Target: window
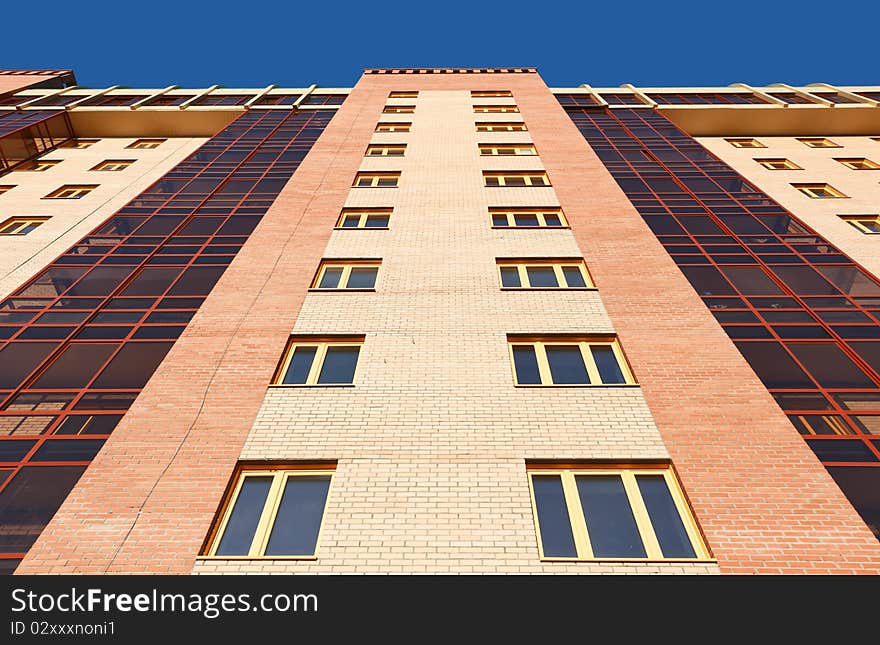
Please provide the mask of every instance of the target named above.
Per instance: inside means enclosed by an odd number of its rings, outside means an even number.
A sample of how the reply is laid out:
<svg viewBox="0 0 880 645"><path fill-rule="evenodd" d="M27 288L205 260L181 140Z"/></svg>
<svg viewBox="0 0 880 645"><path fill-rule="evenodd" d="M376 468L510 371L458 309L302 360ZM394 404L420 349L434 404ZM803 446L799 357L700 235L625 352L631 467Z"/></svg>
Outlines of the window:
<svg viewBox="0 0 880 645"><path fill-rule="evenodd" d="M546 173L541 171L525 172L493 171L483 171L485 186L490 187L546 187L550 186L549 178Z"/></svg>
<svg viewBox="0 0 880 645"><path fill-rule="evenodd" d="M514 105L475 105L472 110L476 113L518 113L519 111L518 107Z"/></svg>
<svg viewBox="0 0 880 645"><path fill-rule="evenodd" d="M508 339L516 386L629 385L636 384L615 337L570 337L566 336L537 338L509 336Z"/></svg>
<svg viewBox="0 0 880 645"><path fill-rule="evenodd" d="M484 90L480 91L476 90L472 90L471 93L472 98L512 98L513 95L511 91L505 90Z"/></svg>
<svg viewBox="0 0 880 645"><path fill-rule="evenodd" d="M865 234L880 234L880 215L842 215L841 218L860 231Z"/></svg>
<svg viewBox="0 0 880 645"><path fill-rule="evenodd" d="M92 168L90 169L93 171L121 171L133 164L135 160L119 160L109 159L101 162Z"/></svg>
<svg viewBox="0 0 880 645"><path fill-rule="evenodd" d="M382 114L407 114L414 113L416 107L412 105L388 105L383 108Z"/></svg>
<svg viewBox="0 0 880 645"><path fill-rule="evenodd" d="M835 160L847 167L854 170L875 170L880 169L880 164L865 158L835 158Z"/></svg>
<svg viewBox="0 0 880 645"><path fill-rule="evenodd" d="M360 208L347 208L342 211L336 225L336 229L367 229L371 228L376 229L387 229L389 225L390 216L392 212L391 208L362 209Z"/></svg>
<svg viewBox="0 0 880 645"><path fill-rule="evenodd" d="M6 220L0 224L0 235L25 235L33 230L49 219L46 217L14 217Z"/></svg>
<svg viewBox="0 0 880 645"><path fill-rule="evenodd" d="M372 144L367 147L365 156L404 156L406 145L404 144Z"/></svg>
<svg viewBox="0 0 880 645"><path fill-rule="evenodd" d="M16 186L14 185L0 185L0 195L1 195L11 190Z"/></svg>
<svg viewBox="0 0 880 645"><path fill-rule="evenodd" d="M754 160L764 167L771 170L801 170L803 169L790 160L783 158L770 159L769 157L764 159L756 159Z"/></svg>
<svg viewBox="0 0 880 645"><path fill-rule="evenodd" d="M79 199L88 194L98 186L96 185L64 185L43 198L46 199Z"/></svg>
<svg viewBox="0 0 880 645"><path fill-rule="evenodd" d="M733 138L731 139L726 139L726 141L735 147L740 148L762 148L767 147L755 139L751 138Z"/></svg>
<svg viewBox="0 0 880 645"><path fill-rule="evenodd" d="M594 288L585 265L582 259L564 260L552 260L548 259L536 260L497 260L502 289L563 289Z"/></svg>
<svg viewBox="0 0 880 645"><path fill-rule="evenodd" d="M358 337L294 337L289 340L280 364L273 380L273 385L310 386L353 385L360 350L364 341L364 336Z"/></svg>
<svg viewBox="0 0 880 645"><path fill-rule="evenodd" d="M374 290L378 271L381 262L377 260L351 261L330 260L323 260L310 287L315 290L332 290L349 289Z"/></svg>
<svg viewBox="0 0 880 645"><path fill-rule="evenodd" d="M822 183L820 184L792 184L793 187L809 197L818 199L831 198L844 198L848 197L828 184Z"/></svg>
<svg viewBox="0 0 880 645"><path fill-rule="evenodd" d="M531 144L479 144L480 154L484 156L532 156L537 155L535 146Z"/></svg>
<svg viewBox="0 0 880 645"><path fill-rule="evenodd" d="M666 465L622 466L591 465L562 467L529 465L528 472L540 558L546 560L639 560L686 560L709 559L708 554L681 490L670 468Z"/></svg>
<svg viewBox="0 0 880 645"><path fill-rule="evenodd" d="M126 148L133 149L152 149L156 148L167 140L165 139L138 139L128 146Z"/></svg>
<svg viewBox="0 0 880 645"><path fill-rule="evenodd" d="M826 138L797 138L797 140L809 147L816 148L839 148L841 146Z"/></svg>
<svg viewBox="0 0 880 645"><path fill-rule="evenodd" d="M398 122L396 123L378 123L375 132L410 132L411 128L411 122Z"/></svg>
<svg viewBox="0 0 880 645"><path fill-rule="evenodd" d="M521 122L480 122L476 124L476 132L491 132L514 131L527 131L526 125Z"/></svg>
<svg viewBox="0 0 880 645"><path fill-rule="evenodd" d="M59 147L66 148L81 149L85 149L90 147L99 141L99 139L71 139L64 143Z"/></svg>
<svg viewBox="0 0 880 645"><path fill-rule="evenodd" d="M405 99L413 98L417 98L420 92L417 91L393 91L389 93L388 98L407 98Z"/></svg>
<svg viewBox="0 0 880 645"><path fill-rule="evenodd" d="M46 171L60 163L60 160L37 160L35 161L26 162L18 166L15 170L22 171L42 172Z"/></svg>
<svg viewBox="0 0 880 645"><path fill-rule="evenodd" d="M243 465L239 469L220 515L220 521L211 537L207 555L215 557L286 558L315 558L331 482L336 465L273 467Z"/></svg>
<svg viewBox="0 0 880 645"><path fill-rule="evenodd" d="M360 172L356 175L353 187L397 187L400 176L400 172Z"/></svg>
<svg viewBox="0 0 880 645"><path fill-rule="evenodd" d="M493 228L556 228L567 227L567 223L561 210L557 208L536 209L532 208L489 208Z"/></svg>

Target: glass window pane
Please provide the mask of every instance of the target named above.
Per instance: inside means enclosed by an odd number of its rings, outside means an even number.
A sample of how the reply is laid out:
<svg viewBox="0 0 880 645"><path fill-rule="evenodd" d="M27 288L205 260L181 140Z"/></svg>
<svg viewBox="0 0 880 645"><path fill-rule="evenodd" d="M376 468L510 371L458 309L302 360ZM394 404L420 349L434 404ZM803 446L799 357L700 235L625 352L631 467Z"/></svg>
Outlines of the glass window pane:
<svg viewBox="0 0 880 645"><path fill-rule="evenodd" d="M821 462L877 462L877 458L865 443L859 439L834 439L832 440L811 440L807 442Z"/></svg>
<svg viewBox="0 0 880 645"><path fill-rule="evenodd" d="M587 286L582 272L580 268L576 266L564 266L562 270L568 287L585 287Z"/></svg>
<svg viewBox="0 0 880 645"><path fill-rule="evenodd" d="M359 220L359 216L355 215L349 215L345 216L342 222L342 227L347 228L354 228L358 226Z"/></svg>
<svg viewBox="0 0 880 645"><path fill-rule="evenodd" d="M575 477L594 557L601 558L625 557L630 558L643 558L647 556L620 475L595 475Z"/></svg>
<svg viewBox="0 0 880 645"><path fill-rule="evenodd" d="M814 388L815 386L803 371L778 343L758 342L741 342L735 344L746 360L767 388Z"/></svg>
<svg viewBox="0 0 880 645"><path fill-rule="evenodd" d="M660 546L663 556L669 558L692 558L697 557L695 553L680 515L668 487L663 475L637 475L636 479L652 525Z"/></svg>
<svg viewBox="0 0 880 645"><path fill-rule="evenodd" d="M507 227L508 225L507 216L504 214L493 214L492 217L493 226L502 227Z"/></svg>
<svg viewBox="0 0 880 645"><path fill-rule="evenodd" d="M267 555L314 555L330 482L330 476L294 476L287 479L281 502L277 511L265 553Z"/></svg>
<svg viewBox="0 0 880 645"><path fill-rule="evenodd" d="M318 384L352 384L359 353L359 347L353 346L336 347L330 346L327 351L318 379Z"/></svg>
<svg viewBox="0 0 880 645"><path fill-rule="evenodd" d="M317 348L313 346L299 346L294 349L293 355L282 382L283 384L305 384L310 370L316 354Z"/></svg>
<svg viewBox="0 0 880 645"><path fill-rule="evenodd" d="M559 287L553 267L548 267L528 266L526 269L528 276L530 287Z"/></svg>
<svg viewBox="0 0 880 645"><path fill-rule="evenodd" d="M544 217L546 225L549 226L556 227L561 226L561 221L558 215L552 214L545 214Z"/></svg>
<svg viewBox="0 0 880 645"><path fill-rule="evenodd" d="M501 275L502 285L504 287L522 287L518 269L515 267L501 267L500 271Z"/></svg>
<svg viewBox="0 0 880 645"><path fill-rule="evenodd" d="M0 461L5 462L17 462L23 459L26 454L29 452L36 442L32 440L4 440L0 442Z"/></svg>
<svg viewBox="0 0 880 645"><path fill-rule="evenodd" d="M875 386L864 372L859 368L835 345L828 343L811 344L794 344L787 346L791 351L810 373L823 387L832 388L867 388Z"/></svg>
<svg viewBox="0 0 880 645"><path fill-rule="evenodd" d="M55 359L34 384L34 388L73 388L84 387L96 374L119 345L115 343L80 343L71 345L64 350L62 354Z"/></svg>
<svg viewBox="0 0 880 645"><path fill-rule="evenodd" d="M161 342L128 342L115 356L94 383L92 387L113 389L118 388L140 388L144 386L170 349L173 343Z"/></svg>
<svg viewBox="0 0 880 645"><path fill-rule="evenodd" d="M249 551L273 478L268 476L246 477L242 484L220 542L216 550L216 555L247 555Z"/></svg>
<svg viewBox="0 0 880 645"><path fill-rule="evenodd" d="M837 467L827 467L830 474L874 534L880 540L880 468L872 467Z"/></svg>
<svg viewBox="0 0 880 645"><path fill-rule="evenodd" d="M91 461L97 454L104 443L104 439L63 440L50 439L44 443L36 452L30 461L35 462L48 462Z"/></svg>
<svg viewBox="0 0 880 645"><path fill-rule="evenodd" d="M541 540L544 557L576 557L577 554L562 485L561 478L556 475L533 475L532 481Z"/></svg>
<svg viewBox="0 0 880 645"><path fill-rule="evenodd" d="M375 215L373 216L368 216L365 223L365 228L384 228L388 227L389 223L389 216L385 215Z"/></svg>
<svg viewBox="0 0 880 645"><path fill-rule="evenodd" d="M374 288L378 270L378 267L362 267L352 269L349 276L347 287L352 289L359 288L370 289Z"/></svg>
<svg viewBox="0 0 880 645"><path fill-rule="evenodd" d="M0 349L0 388L15 388L32 371L57 347L56 343L13 342Z"/></svg>
<svg viewBox="0 0 880 645"><path fill-rule="evenodd" d="M343 269L335 267L331 267L326 269L325 269L318 287L321 288L338 288Z"/></svg>
<svg viewBox="0 0 880 645"><path fill-rule="evenodd" d="M516 226L523 227L532 227L540 225L536 214L515 214L514 219Z"/></svg>
<svg viewBox="0 0 880 645"><path fill-rule="evenodd" d="M513 353L517 382L520 384L540 384L541 382L539 370L534 346L513 346Z"/></svg>
<svg viewBox="0 0 880 645"><path fill-rule="evenodd" d="M554 384L588 384L590 381L579 346L575 345L558 345L556 346L546 346L546 352L552 378Z"/></svg>
<svg viewBox="0 0 880 645"><path fill-rule="evenodd" d="M613 350L610 346L591 346L590 350L597 367L600 374L601 382L605 384L620 384L626 382L624 375L618 362Z"/></svg>

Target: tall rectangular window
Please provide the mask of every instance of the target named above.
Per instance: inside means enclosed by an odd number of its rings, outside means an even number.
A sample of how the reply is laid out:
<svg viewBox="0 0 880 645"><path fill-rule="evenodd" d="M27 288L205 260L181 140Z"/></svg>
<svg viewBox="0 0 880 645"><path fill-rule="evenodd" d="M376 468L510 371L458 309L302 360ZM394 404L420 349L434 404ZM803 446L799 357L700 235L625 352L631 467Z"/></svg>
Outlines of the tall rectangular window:
<svg viewBox="0 0 880 645"><path fill-rule="evenodd" d="M652 465L619 467L602 465L565 468L551 466L529 465L528 472L540 558L546 560L707 560L709 556L680 488L670 468L665 465Z"/></svg>
<svg viewBox="0 0 880 645"><path fill-rule="evenodd" d="M523 172L519 171L483 171L484 183L486 187L548 187L551 185L546 172L540 171Z"/></svg>
<svg viewBox="0 0 880 645"><path fill-rule="evenodd" d="M399 172L358 172L353 183L353 187L368 187L372 188L385 187L397 187L401 173Z"/></svg>
<svg viewBox="0 0 880 645"><path fill-rule="evenodd" d="M515 385L571 386L632 385L635 381L615 337L581 337L559 336L533 337L510 335L508 341Z"/></svg>
<svg viewBox="0 0 880 645"><path fill-rule="evenodd" d="M561 209L557 208L520 208L490 207L489 212L493 228L560 228L568 226Z"/></svg>
<svg viewBox="0 0 880 645"><path fill-rule="evenodd" d="M289 341L273 380L273 385L312 386L353 385L359 354L364 341L364 336L348 337L302 337L292 337Z"/></svg>
<svg viewBox="0 0 880 645"><path fill-rule="evenodd" d="M253 466L240 467L220 515L220 520L210 539L206 555L225 558L315 558L335 465L277 467Z"/></svg>
<svg viewBox="0 0 880 645"><path fill-rule="evenodd" d="M527 131L526 123L518 122L479 122L475 124L476 132L511 132L516 131L518 132Z"/></svg>
<svg viewBox="0 0 880 645"><path fill-rule="evenodd" d="M497 259L502 289L582 289L594 287L584 263L582 259L561 260L543 259L529 259L517 260Z"/></svg>
<svg viewBox="0 0 880 645"><path fill-rule="evenodd" d="M49 219L48 217L12 217L0 223L0 235L26 235Z"/></svg>
<svg viewBox="0 0 880 645"><path fill-rule="evenodd" d="M386 229L389 227L390 217L393 211L393 208L345 208L342 211L336 225L335 229Z"/></svg>
<svg viewBox="0 0 880 645"><path fill-rule="evenodd" d="M311 285L312 290L374 290L381 260L371 260L347 261L342 260L323 260Z"/></svg>

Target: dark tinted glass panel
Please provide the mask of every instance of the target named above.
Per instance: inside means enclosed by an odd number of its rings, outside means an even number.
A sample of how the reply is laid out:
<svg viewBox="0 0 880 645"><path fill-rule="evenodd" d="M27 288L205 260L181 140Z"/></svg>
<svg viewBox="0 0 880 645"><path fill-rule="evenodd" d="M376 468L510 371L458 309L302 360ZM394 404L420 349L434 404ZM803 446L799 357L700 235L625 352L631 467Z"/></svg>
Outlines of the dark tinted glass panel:
<svg viewBox="0 0 880 645"><path fill-rule="evenodd" d="M57 345L53 343L23 343L13 342L0 350L0 388L14 388L31 372L42 362Z"/></svg>
<svg viewBox="0 0 880 645"><path fill-rule="evenodd" d="M287 479L282 498L274 522L266 550L266 555L312 555L315 551L331 477L294 476Z"/></svg>
<svg viewBox="0 0 880 645"><path fill-rule="evenodd" d="M86 467L84 466L23 467L0 494L0 553L20 553L28 549L57 510Z"/></svg>
<svg viewBox="0 0 880 645"><path fill-rule="evenodd" d="M545 347L552 378L554 384L588 384L590 381L579 346L564 345L554 346L549 345Z"/></svg>
<svg viewBox="0 0 880 645"><path fill-rule="evenodd" d="M367 216L365 223L365 228L384 228L388 227L389 223L389 216Z"/></svg>
<svg viewBox="0 0 880 645"><path fill-rule="evenodd" d="M374 288L378 269L373 266L368 268L353 268L350 273L347 285L347 288L359 288L370 289Z"/></svg>
<svg viewBox="0 0 880 645"><path fill-rule="evenodd" d="M537 359L534 347L530 346L513 346L513 352L514 362L518 384L540 384L541 382Z"/></svg>
<svg viewBox="0 0 880 645"><path fill-rule="evenodd" d="M877 457L873 454L867 445L858 439L842 439L840 440L808 440L809 445L820 460L826 462L874 462L878 461Z"/></svg>
<svg viewBox="0 0 880 645"><path fill-rule="evenodd" d="M778 343L766 342L747 343L736 343L739 350L767 388L811 388L815 386L804 372Z"/></svg>
<svg viewBox="0 0 880 645"><path fill-rule="evenodd" d="M0 442L0 461L5 462L16 462L21 460L34 445L36 441L22 440L4 440Z"/></svg>
<svg viewBox="0 0 880 645"><path fill-rule="evenodd" d="M608 346L591 346L590 350L599 371L602 383L609 384L617 384L626 383L625 378L612 348Z"/></svg>
<svg viewBox="0 0 880 645"><path fill-rule="evenodd" d="M669 558L692 558L696 556L677 508L663 476L659 475L637 475L636 479L652 525L661 548L663 556Z"/></svg>
<svg viewBox="0 0 880 645"><path fill-rule="evenodd" d="M687 266L680 268L696 291L703 296L737 295L735 290L722 276L714 267L708 267Z"/></svg>
<svg viewBox="0 0 880 645"><path fill-rule="evenodd" d="M38 378L33 387L38 388L72 388L83 387L92 379L118 346L116 343L79 343L70 345L52 362L47 370Z"/></svg>
<svg viewBox="0 0 880 645"><path fill-rule="evenodd" d="M721 270L741 293L751 295L782 295L781 289L765 274L763 270L757 267L741 267L725 267Z"/></svg>
<svg viewBox="0 0 880 645"><path fill-rule="evenodd" d="M873 387L873 383L842 351L838 346L828 343L817 344L793 344L788 346L791 351L821 385L828 388L850 388Z"/></svg>
<svg viewBox="0 0 880 645"><path fill-rule="evenodd" d="M130 342L125 344L118 354L114 357L92 386L100 389L131 388L140 388L144 386L170 349L173 344L166 342Z"/></svg>
<svg viewBox="0 0 880 645"><path fill-rule="evenodd" d="M585 287L587 286L582 273L578 267L561 267L568 287Z"/></svg>
<svg viewBox="0 0 880 645"><path fill-rule="evenodd" d="M12 575L21 561L21 559L13 558L15 559L5 558L0 560L0 575Z"/></svg>
<svg viewBox="0 0 880 645"><path fill-rule="evenodd" d="M318 287L321 288L337 288L342 274L343 269L341 268L330 267L330 268L325 269Z"/></svg>
<svg viewBox="0 0 880 645"><path fill-rule="evenodd" d="M272 481L272 477L255 477L245 477L242 484L223 534L216 550L216 555L247 555L249 551Z"/></svg>
<svg viewBox="0 0 880 645"><path fill-rule="evenodd" d="M53 434L60 435L93 434L110 434L121 419L122 417L118 415L73 415L66 418Z"/></svg>
<svg viewBox="0 0 880 645"><path fill-rule="evenodd" d="M359 347L336 347L332 346L328 348L318 379L318 384L341 384L352 383L357 363L359 352Z"/></svg>
<svg viewBox="0 0 880 645"><path fill-rule="evenodd" d="M562 225L559 216L554 214L545 214L544 216L545 222L548 227L558 227Z"/></svg>
<svg viewBox="0 0 880 645"><path fill-rule="evenodd" d="M184 296L207 295L211 290L224 271L226 267L190 267L183 275L169 292L170 296Z"/></svg>
<svg viewBox="0 0 880 645"><path fill-rule="evenodd" d="M524 227L537 226L539 225L539 223L537 215L523 214L514 214L514 221L516 226Z"/></svg>
<svg viewBox="0 0 880 645"><path fill-rule="evenodd" d="M492 220L493 226L504 227L508 226L507 216L503 214L492 214Z"/></svg>
<svg viewBox="0 0 880 645"><path fill-rule="evenodd" d="M500 269L502 285L504 287L522 287L518 269L515 267L501 267Z"/></svg>
<svg viewBox="0 0 880 645"><path fill-rule="evenodd" d="M87 296L98 295L107 295L132 272L132 267L97 267L84 276L77 284L67 291L67 295Z"/></svg>
<svg viewBox="0 0 880 645"><path fill-rule="evenodd" d="M880 468L872 467L828 467L828 471L843 491L849 500L875 535L880 539Z"/></svg>
<svg viewBox="0 0 880 645"><path fill-rule="evenodd" d="M128 296L161 295L181 272L180 268L145 268L132 281L124 290L121 295Z"/></svg>
<svg viewBox="0 0 880 645"><path fill-rule="evenodd" d="M317 351L317 347L306 346L295 348L293 356L284 377L282 383L287 384L305 384Z"/></svg>
<svg viewBox="0 0 880 645"><path fill-rule="evenodd" d="M542 267L528 266L527 271L529 282L531 287L558 287L559 285L555 275L554 269L550 267Z"/></svg>
<svg viewBox="0 0 880 645"><path fill-rule="evenodd" d="M621 477L616 475L596 475L575 477L581 503L594 556L598 558L613 558L617 557L642 558L646 555Z"/></svg>
<svg viewBox="0 0 880 645"><path fill-rule="evenodd" d="M72 440L50 439L43 443L31 459L34 462L56 462L79 461L91 461L98 452L104 443L104 439Z"/></svg>
<svg viewBox="0 0 880 645"><path fill-rule="evenodd" d="M544 557L577 557L573 535L560 476L550 475L534 475L532 479L541 540Z"/></svg>

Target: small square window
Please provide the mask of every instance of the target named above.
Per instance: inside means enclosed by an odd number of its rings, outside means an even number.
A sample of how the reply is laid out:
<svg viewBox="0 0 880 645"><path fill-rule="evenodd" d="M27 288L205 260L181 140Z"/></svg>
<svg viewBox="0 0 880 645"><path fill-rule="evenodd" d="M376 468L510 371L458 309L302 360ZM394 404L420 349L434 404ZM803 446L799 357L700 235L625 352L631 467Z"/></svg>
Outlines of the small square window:
<svg viewBox="0 0 880 645"><path fill-rule="evenodd" d="M81 149L85 149L90 147L99 141L99 139L70 139L61 145L60 147L64 148Z"/></svg>
<svg viewBox="0 0 880 645"><path fill-rule="evenodd" d="M529 208L510 208L499 207L495 208L488 208L493 228L562 228L568 226L561 209L557 208L545 208L541 209Z"/></svg>
<svg viewBox="0 0 880 645"><path fill-rule="evenodd" d="M381 156L389 156L400 157L404 156L406 148L406 144L370 144L367 148L365 155L370 157Z"/></svg>
<svg viewBox="0 0 880 645"><path fill-rule="evenodd" d="M417 98L420 92L416 91L393 91L389 93L388 98L399 98L404 99Z"/></svg>
<svg viewBox="0 0 880 645"><path fill-rule="evenodd" d="M482 156L533 156L537 155L536 147L532 144L479 144L479 151Z"/></svg>
<svg viewBox="0 0 880 645"><path fill-rule="evenodd" d="M362 260L354 261L332 260L323 260L310 287L314 290L374 290L381 260Z"/></svg>
<svg viewBox="0 0 880 645"><path fill-rule="evenodd" d="M707 560L709 555L677 481L668 465L618 466L603 464L563 467L549 465L529 464L528 472L540 558L546 560Z"/></svg>
<svg viewBox="0 0 880 645"><path fill-rule="evenodd" d="M815 184L791 184L799 191L811 198L817 199L836 198L846 198L847 196L828 184L821 183Z"/></svg>
<svg viewBox="0 0 880 645"><path fill-rule="evenodd" d="M880 234L880 215L840 215L842 219L861 232L865 234Z"/></svg>
<svg viewBox="0 0 880 645"><path fill-rule="evenodd" d="M46 199L79 199L87 195L95 189L98 185L64 185L43 198Z"/></svg>
<svg viewBox="0 0 880 645"><path fill-rule="evenodd" d="M498 259L497 263L500 275L502 289L589 289L594 287L586 267L582 259L561 260L543 259L528 259L516 260Z"/></svg>
<svg viewBox="0 0 880 645"><path fill-rule="evenodd" d="M386 105L383 109L382 114L409 114L414 113L416 107L412 105Z"/></svg>
<svg viewBox="0 0 880 645"><path fill-rule="evenodd" d="M397 187L400 177L401 172L359 172L356 176L352 187L368 187L372 188L385 187L390 188Z"/></svg>
<svg viewBox="0 0 880 645"><path fill-rule="evenodd" d="M835 158L835 160L847 167L854 170L876 170L880 169L880 164L866 158Z"/></svg>
<svg viewBox="0 0 880 645"><path fill-rule="evenodd" d="M390 218L392 212L392 208L373 208L369 209L357 208L344 208L336 224L336 229L344 230L355 229L388 229Z"/></svg>
<svg viewBox="0 0 880 645"><path fill-rule="evenodd" d="M774 159L756 159L754 160L764 167L771 170L801 170L803 169L790 160L783 158L776 158Z"/></svg>
<svg viewBox="0 0 880 645"><path fill-rule="evenodd" d="M485 187L548 187L551 185L546 172L541 171L527 172L483 171L484 183Z"/></svg>
<svg viewBox="0 0 880 645"><path fill-rule="evenodd" d="M14 169L20 171L43 172L48 170L59 164L61 160L34 160L36 161L25 162Z"/></svg>
<svg viewBox="0 0 880 645"><path fill-rule="evenodd" d="M475 124L477 132L511 132L516 131L518 132L527 131L526 123L518 122L479 122Z"/></svg>
<svg viewBox="0 0 880 645"><path fill-rule="evenodd" d="M165 139L138 139L126 147L130 149L154 149L167 140Z"/></svg>
<svg viewBox="0 0 880 645"><path fill-rule="evenodd" d="M12 217L0 223L0 235L26 235L49 219L48 217Z"/></svg>
<svg viewBox="0 0 880 645"><path fill-rule="evenodd" d="M473 108L474 113L519 113L518 107L514 105L475 105Z"/></svg>
<svg viewBox="0 0 880 645"><path fill-rule="evenodd" d="M109 159L101 162L89 170L96 171L121 171L127 168L135 162L135 160L127 160Z"/></svg>
<svg viewBox="0 0 880 645"><path fill-rule="evenodd" d="M410 132L411 128L411 122L390 122L386 123L378 123L375 132Z"/></svg>
<svg viewBox="0 0 880 645"><path fill-rule="evenodd" d="M809 147L816 148L836 148L843 147L826 138L797 138L797 140Z"/></svg>
<svg viewBox="0 0 880 645"><path fill-rule="evenodd" d="M741 148L762 148L767 147L757 140L753 138L730 138L725 140L734 147Z"/></svg>
<svg viewBox="0 0 880 645"><path fill-rule="evenodd" d="M292 337L289 341L273 380L273 385L310 386L333 386L354 384L359 353L364 341L364 337L303 337Z"/></svg>
<svg viewBox="0 0 880 645"><path fill-rule="evenodd" d="M588 337L553 336L533 338L509 335L508 340L515 384L519 386L543 386L547 387L574 386L633 385L635 381L615 337Z"/></svg>
<svg viewBox="0 0 880 645"><path fill-rule="evenodd" d="M289 467L241 464L236 472L231 489L226 495L218 524L212 532L206 556L219 558L230 557L308 559L315 559L332 479L336 464L293 465Z"/></svg>

